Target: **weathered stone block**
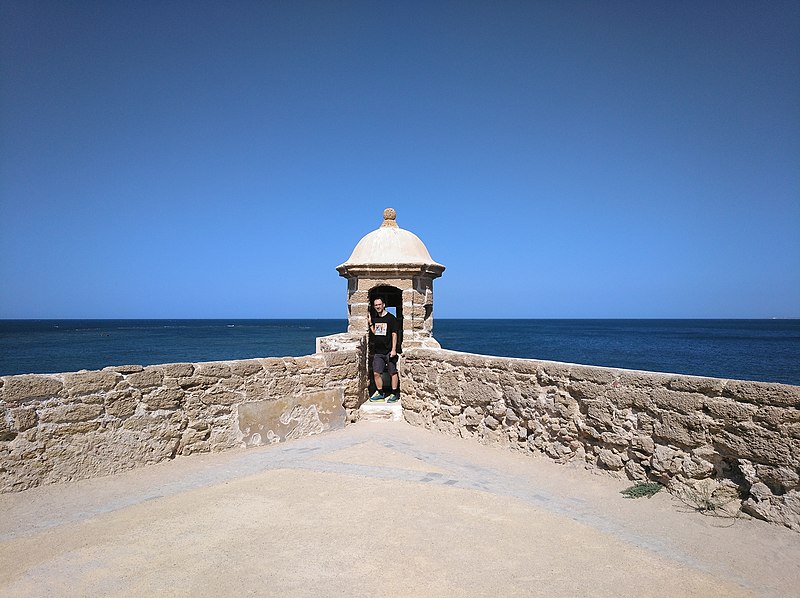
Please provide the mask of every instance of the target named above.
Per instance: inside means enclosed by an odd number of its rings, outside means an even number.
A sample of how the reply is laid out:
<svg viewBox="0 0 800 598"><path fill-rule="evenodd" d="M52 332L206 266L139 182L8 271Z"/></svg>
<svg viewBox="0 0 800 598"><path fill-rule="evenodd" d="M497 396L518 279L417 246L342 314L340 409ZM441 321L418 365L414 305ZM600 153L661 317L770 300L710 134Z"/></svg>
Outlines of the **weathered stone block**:
<svg viewBox="0 0 800 598"><path fill-rule="evenodd" d="M516 375L521 375L535 377L538 375L540 365L538 361L523 359L508 359L506 363L507 368Z"/></svg>
<svg viewBox="0 0 800 598"><path fill-rule="evenodd" d="M237 376L232 376L229 378L220 379L215 388L220 390L237 391L243 390L246 383L243 379Z"/></svg>
<svg viewBox="0 0 800 598"><path fill-rule="evenodd" d="M800 423L796 424L790 424L782 426L782 430L788 437L796 439L800 439Z"/></svg>
<svg viewBox="0 0 800 598"><path fill-rule="evenodd" d="M123 418L130 416L136 411L136 407L141 397L141 393L137 390L130 389L122 391L114 391L106 395L106 413L112 417Z"/></svg>
<svg viewBox="0 0 800 598"><path fill-rule="evenodd" d="M369 303L369 295L368 291L364 290L356 290L354 289L348 292L348 303Z"/></svg>
<svg viewBox="0 0 800 598"><path fill-rule="evenodd" d="M465 404L471 406L480 406L490 404L496 397L496 393L493 387L483 383L475 383L464 387L462 395Z"/></svg>
<svg viewBox="0 0 800 598"><path fill-rule="evenodd" d="M479 355L465 353L459 355L460 366L467 368L469 370L478 371L487 367L491 366L493 360L497 364L498 360ZM442 359L440 355L438 359Z"/></svg>
<svg viewBox="0 0 800 598"><path fill-rule="evenodd" d="M652 438L648 436L634 436L631 440L631 448L644 454L650 455L654 452L655 448L655 444Z"/></svg>
<svg viewBox="0 0 800 598"><path fill-rule="evenodd" d="M267 383L259 379L254 379L244 383L243 387L238 391L244 393L244 400L248 401L268 399L269 394L267 388Z"/></svg>
<svg viewBox="0 0 800 598"><path fill-rule="evenodd" d="M161 414L155 414L150 413L144 414L132 415L125 420L122 425L122 429L143 433L145 437L163 437L168 429L167 421Z"/></svg>
<svg viewBox="0 0 800 598"><path fill-rule="evenodd" d="M499 423L492 415L487 415L483 420L485 426L491 430L495 430L499 428Z"/></svg>
<svg viewBox="0 0 800 598"><path fill-rule="evenodd" d="M601 440L604 444L613 446L618 447L628 447L629 443L628 439L620 435L613 432L605 432L601 434Z"/></svg>
<svg viewBox="0 0 800 598"><path fill-rule="evenodd" d="M573 366L570 370L570 377L575 381L584 381L599 385L605 385L613 383L619 375L619 371L612 369L599 367L585 366Z"/></svg>
<svg viewBox="0 0 800 598"><path fill-rule="evenodd" d="M167 364L159 366L163 372L165 376L172 378L187 378L192 376L194 372L194 368L193 364L187 363L176 363L172 364Z"/></svg>
<svg viewBox="0 0 800 598"><path fill-rule="evenodd" d="M273 374L284 374L287 368L283 360L284 359L272 357L270 358L266 358L261 361L263 367L268 373Z"/></svg>
<svg viewBox="0 0 800 598"><path fill-rule="evenodd" d="M685 414L690 414L701 410L705 399L704 395L694 393L678 391L672 391L665 388L656 388L652 390L651 396L654 404L661 409L665 409L679 412Z"/></svg>
<svg viewBox="0 0 800 598"><path fill-rule="evenodd" d="M541 385L546 386L551 385L562 386L570 379L571 375L570 366L553 362L542 362L537 370L537 376Z"/></svg>
<svg viewBox="0 0 800 598"><path fill-rule="evenodd" d="M229 406L234 404L243 400L242 396L238 393L227 391L212 391L204 393L201 397L202 402L207 405L220 405Z"/></svg>
<svg viewBox="0 0 800 598"><path fill-rule="evenodd" d="M208 362L206 363L195 364L195 375L216 378L229 378L232 374L230 366L226 363L218 362Z"/></svg>
<svg viewBox="0 0 800 598"><path fill-rule="evenodd" d="M641 410L647 410L651 411L655 409L655 404L652 397L652 393L655 387L643 387L625 386L609 390L607 394L616 404L622 407L634 407Z"/></svg>
<svg viewBox="0 0 800 598"><path fill-rule="evenodd" d="M358 364L352 363L329 368L324 371L325 379L329 381L343 381L358 377L359 375Z"/></svg>
<svg viewBox="0 0 800 598"><path fill-rule="evenodd" d="M91 404L100 404L104 403L105 392L102 394L96 394L81 396L79 400L84 403Z"/></svg>
<svg viewBox="0 0 800 598"><path fill-rule="evenodd" d="M800 531L800 490L793 490L780 497L780 502L776 504L774 509L775 515L770 521L774 523L781 524L795 531Z"/></svg>
<svg viewBox="0 0 800 598"><path fill-rule="evenodd" d="M667 386L670 390L683 392L698 393L711 397L718 396L721 394L725 381L721 379L689 376L677 376L667 381Z"/></svg>
<svg viewBox="0 0 800 598"><path fill-rule="evenodd" d="M13 440L17 436L17 432L14 428L9 413L4 409L0 408L0 441L6 441Z"/></svg>
<svg viewBox="0 0 800 598"><path fill-rule="evenodd" d="M144 396L143 400L146 404L148 409L152 410L165 409L174 409L180 406L185 393L179 388L160 388Z"/></svg>
<svg viewBox="0 0 800 598"><path fill-rule="evenodd" d="M483 417L481 412L476 411L476 409L470 406L463 410L464 424L468 426L477 426L482 421ZM404 403L405 405L405 398Z"/></svg>
<svg viewBox="0 0 800 598"><path fill-rule="evenodd" d="M643 481L647 480L647 475L646 471L641 464L634 460L630 458L625 464L625 472L629 479L633 481Z"/></svg>
<svg viewBox="0 0 800 598"><path fill-rule="evenodd" d="M618 454L606 449L601 449L598 453L598 463L604 468L615 471L622 469L624 465L621 455Z"/></svg>
<svg viewBox="0 0 800 598"><path fill-rule="evenodd" d="M689 447L705 444L707 440L700 416L696 414L686 415L664 411L661 415L661 421L654 424L654 434L655 438L674 444Z"/></svg>
<svg viewBox="0 0 800 598"><path fill-rule="evenodd" d="M641 409L647 409L651 404L650 389L641 389L637 387L626 387L620 386L617 382L613 382L605 388L604 397L616 407L622 409L626 409L635 406Z"/></svg>
<svg viewBox="0 0 800 598"><path fill-rule="evenodd" d="M118 366L112 366L102 369L108 371L116 372L125 375L143 371L144 367L141 365L122 365Z"/></svg>
<svg viewBox="0 0 800 598"><path fill-rule="evenodd" d="M4 381L3 394L4 399L8 404L13 405L32 400L54 397L63 389L63 385L61 381L54 377L41 375L21 375L6 377Z"/></svg>
<svg viewBox="0 0 800 598"><path fill-rule="evenodd" d="M451 369L440 372L437 382L436 382L437 386L451 394L457 394L460 384L458 377L455 371Z"/></svg>
<svg viewBox="0 0 800 598"><path fill-rule="evenodd" d="M771 405L779 407L791 407L800 408L800 387L774 383L753 382L732 380L727 382L722 392L723 396L732 398L736 400L763 405Z"/></svg>
<svg viewBox="0 0 800 598"><path fill-rule="evenodd" d="M646 388L651 388L665 386L671 377L670 375L653 372L636 371L628 370L619 370L618 385L623 386Z"/></svg>
<svg viewBox="0 0 800 598"><path fill-rule="evenodd" d="M739 402L733 399L719 397L721 398L708 398L704 399L704 410L712 416L725 422L740 422L749 420L758 411L758 407L752 404Z"/></svg>
<svg viewBox="0 0 800 598"><path fill-rule="evenodd" d="M53 436L69 436L79 434L83 434L97 430L100 425L100 421L77 421L58 425L51 429L50 432Z"/></svg>
<svg viewBox="0 0 800 598"><path fill-rule="evenodd" d="M405 317L409 317L413 320L420 320L424 319L425 313L425 306L417 304L411 306L410 310L404 311Z"/></svg>
<svg viewBox="0 0 800 598"><path fill-rule="evenodd" d="M178 378L178 384L181 388L188 389L206 389L215 385L219 380L220 378L202 375L196 375L186 378Z"/></svg>
<svg viewBox="0 0 800 598"><path fill-rule="evenodd" d="M770 406L763 406L758 408L753 417L753 420L758 423L777 430L788 424L800 422L800 409L785 408Z"/></svg>
<svg viewBox="0 0 800 598"><path fill-rule="evenodd" d="M159 368L146 368L141 372L131 374L126 377L126 381L132 386L142 389L157 387L162 385L164 377L163 371Z"/></svg>
<svg viewBox="0 0 800 598"><path fill-rule="evenodd" d="M269 392L270 396L277 397L279 398L296 394L299 390L299 381L294 378L276 377L271 380L269 384Z"/></svg>
<svg viewBox="0 0 800 598"><path fill-rule="evenodd" d="M652 435L654 428L655 423L655 419L649 415L641 412L637 414L638 426L637 431L642 434L648 434Z"/></svg>
<svg viewBox="0 0 800 598"><path fill-rule="evenodd" d="M244 360L236 361L230 364L230 370L232 374L244 378L248 377L263 371L263 367L260 361L256 359L249 360Z"/></svg>
<svg viewBox="0 0 800 598"><path fill-rule="evenodd" d="M601 427L609 427L613 424L612 415L612 407L605 400L599 399L581 400L581 404L586 411L588 425L595 425L600 424Z"/></svg>
<svg viewBox="0 0 800 598"><path fill-rule="evenodd" d="M793 457L791 447L790 440L784 437L778 432L767 430L750 422L744 422L734 427L716 432L712 436L714 445L721 455L750 460L766 464L798 466L800 462L800 455Z"/></svg>
<svg viewBox="0 0 800 598"><path fill-rule="evenodd" d="M651 467L656 472L670 476L677 475L681 470L684 454L663 445L656 445L650 460Z"/></svg>
<svg viewBox="0 0 800 598"><path fill-rule="evenodd" d="M113 371L81 371L83 372L69 373L64 375L64 383L71 396L76 396L92 394L111 390L123 376Z"/></svg>
<svg viewBox="0 0 800 598"><path fill-rule="evenodd" d="M710 462L695 456L686 455L683 459L681 467L681 472L686 478L695 479L701 479L706 478L712 475L714 471L714 465Z"/></svg>
<svg viewBox="0 0 800 598"><path fill-rule="evenodd" d="M322 391L292 396L270 401L251 402L239 404L237 410L237 420L241 442L246 446L255 446L274 443L319 433L344 427L346 420L346 412L343 406L343 393L341 389L330 389Z"/></svg>
<svg viewBox="0 0 800 598"><path fill-rule="evenodd" d="M592 382L571 380L567 383L566 388L571 395L579 399L586 400L591 400L596 399L602 396L605 390L603 386Z"/></svg>
<svg viewBox="0 0 800 598"><path fill-rule="evenodd" d="M43 409L40 414L41 422L52 423L80 422L98 418L103 412L103 406L95 404L74 403L76 404L61 405L50 409Z"/></svg>
<svg viewBox="0 0 800 598"><path fill-rule="evenodd" d="M33 428L38 422L38 417L35 409L31 408L19 408L10 410L14 429L19 432L21 432Z"/></svg>
<svg viewBox="0 0 800 598"><path fill-rule="evenodd" d="M363 319L365 324L364 328L366 330L367 318L369 311L369 305L366 303L349 303L348 308L351 322L356 318Z"/></svg>
<svg viewBox="0 0 800 598"><path fill-rule="evenodd" d="M326 363L324 356L310 355L311 356L306 356L294 358L287 363L287 365L294 365L299 369L303 369L311 371L316 371L325 367Z"/></svg>
<svg viewBox="0 0 800 598"><path fill-rule="evenodd" d="M782 495L794 489L800 488L800 476L796 470L787 466L775 466L756 464L755 469L757 477L765 483L774 495Z"/></svg>
<svg viewBox="0 0 800 598"><path fill-rule="evenodd" d="M597 430L593 427L588 425L581 425L581 431L582 435L595 441L602 442L602 433Z"/></svg>
<svg viewBox="0 0 800 598"><path fill-rule="evenodd" d="M208 450L205 445L211 435L211 429L198 429L188 428L182 432L180 440L178 450L182 455L188 455L196 452L200 452Z"/></svg>
<svg viewBox="0 0 800 598"><path fill-rule="evenodd" d="M558 416L564 419L570 419L579 413L578 403L575 399L568 395L563 393L557 393L554 397L553 407Z"/></svg>
<svg viewBox="0 0 800 598"><path fill-rule="evenodd" d="M402 398L402 406L405 413L414 412L423 412L428 408L429 404L424 400L413 394L409 394L408 396L404 395ZM346 408L350 408L350 402L346 400L345 405ZM364 401L360 401L356 405L357 408Z"/></svg>
<svg viewBox="0 0 800 598"><path fill-rule="evenodd" d="M505 404L502 400L495 400L486 410L497 419L502 419L505 415L507 408Z"/></svg>

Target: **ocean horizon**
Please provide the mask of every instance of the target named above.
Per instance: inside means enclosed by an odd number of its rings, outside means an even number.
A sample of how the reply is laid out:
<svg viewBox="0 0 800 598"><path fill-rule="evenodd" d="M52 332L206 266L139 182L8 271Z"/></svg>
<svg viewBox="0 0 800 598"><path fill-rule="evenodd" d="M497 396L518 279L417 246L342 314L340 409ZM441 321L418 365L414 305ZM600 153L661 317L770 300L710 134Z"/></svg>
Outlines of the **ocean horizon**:
<svg viewBox="0 0 800 598"><path fill-rule="evenodd" d="M444 348L472 353L661 372L800 385L800 318L769 319L435 319L434 336ZM306 355L315 352L315 338L347 331L347 319L34 319L0 320L0 375L64 372L133 364L144 365Z"/></svg>

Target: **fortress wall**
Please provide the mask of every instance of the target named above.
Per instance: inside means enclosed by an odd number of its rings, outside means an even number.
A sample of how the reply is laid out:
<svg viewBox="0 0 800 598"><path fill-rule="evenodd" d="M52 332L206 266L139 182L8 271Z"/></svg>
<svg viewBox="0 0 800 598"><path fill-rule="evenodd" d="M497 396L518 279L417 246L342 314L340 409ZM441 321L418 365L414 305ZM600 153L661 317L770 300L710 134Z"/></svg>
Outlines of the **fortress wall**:
<svg viewBox="0 0 800 598"><path fill-rule="evenodd" d="M718 379L476 355L444 350L414 349L405 353L401 369L404 384L403 405L407 421L449 434L546 455L553 459L593 467L638 481L656 480L667 485L673 493L697 509L735 513L741 508L746 513L800 531L800 386Z"/></svg>
<svg viewBox="0 0 800 598"><path fill-rule="evenodd" d="M232 447L264 444L344 426L348 410L356 409L365 394L363 350L356 347L294 358L272 358L219 362L111 367L102 370L49 375L25 375L0 377L0 492L18 491L44 484L100 476L193 453L225 450Z"/></svg>

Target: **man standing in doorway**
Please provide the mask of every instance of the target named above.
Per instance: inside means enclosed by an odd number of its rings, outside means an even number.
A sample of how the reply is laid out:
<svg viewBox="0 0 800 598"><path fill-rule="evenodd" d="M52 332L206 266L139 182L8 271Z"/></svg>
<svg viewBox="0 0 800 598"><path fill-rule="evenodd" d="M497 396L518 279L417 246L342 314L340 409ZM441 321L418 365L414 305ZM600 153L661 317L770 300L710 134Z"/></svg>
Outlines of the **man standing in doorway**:
<svg viewBox="0 0 800 598"><path fill-rule="evenodd" d="M397 371L397 351L398 325L396 317L385 310L385 304L382 298L378 297L373 300L373 306L377 315L368 314L368 319L371 343L374 347L373 370L376 392L370 397L370 401L377 402L385 400L390 403L395 402L399 399L399 377ZM382 374L387 367L391 378L391 392L383 387Z"/></svg>

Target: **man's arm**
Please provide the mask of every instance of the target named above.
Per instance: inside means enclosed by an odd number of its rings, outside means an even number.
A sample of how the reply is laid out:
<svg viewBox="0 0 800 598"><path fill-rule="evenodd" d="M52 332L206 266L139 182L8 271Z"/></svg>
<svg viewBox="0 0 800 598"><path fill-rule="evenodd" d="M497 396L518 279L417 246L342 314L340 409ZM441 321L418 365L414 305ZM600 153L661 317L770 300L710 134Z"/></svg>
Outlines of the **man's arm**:
<svg viewBox="0 0 800 598"><path fill-rule="evenodd" d="M392 334L392 345L390 355L390 357L393 357L397 355L396 347L397 343L397 336L398 338L397 332L393 331Z"/></svg>

